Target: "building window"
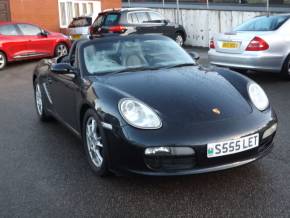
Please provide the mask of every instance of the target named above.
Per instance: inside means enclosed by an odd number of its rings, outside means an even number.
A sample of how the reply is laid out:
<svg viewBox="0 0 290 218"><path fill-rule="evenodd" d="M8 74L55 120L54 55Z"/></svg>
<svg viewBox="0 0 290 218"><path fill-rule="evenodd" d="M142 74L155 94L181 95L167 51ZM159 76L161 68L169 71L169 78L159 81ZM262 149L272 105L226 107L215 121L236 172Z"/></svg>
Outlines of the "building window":
<svg viewBox="0 0 290 218"><path fill-rule="evenodd" d="M85 3L82 4L83 11L83 15L86 15L87 13L87 4Z"/></svg>
<svg viewBox="0 0 290 218"><path fill-rule="evenodd" d="M58 0L59 10L60 27L63 28L67 28L69 24L75 16L76 17L85 15L89 15L93 16L93 20L95 18L101 10L101 1L90 0L84 1L86 0Z"/></svg>
<svg viewBox="0 0 290 218"><path fill-rule="evenodd" d="M65 4L66 3L62 2L60 4L60 14L61 26L63 26L67 25L67 21L66 16L67 18L66 13L66 9Z"/></svg>
<svg viewBox="0 0 290 218"><path fill-rule="evenodd" d="M75 14L74 12L74 17L76 17L80 16L79 3L74 3L74 10Z"/></svg>
<svg viewBox="0 0 290 218"><path fill-rule="evenodd" d="M73 3L71 2L67 2L67 18L68 22L72 21L73 17L74 17L73 14Z"/></svg>
<svg viewBox="0 0 290 218"><path fill-rule="evenodd" d="M88 14L93 14L94 8L92 7L94 7L93 3L88 3Z"/></svg>

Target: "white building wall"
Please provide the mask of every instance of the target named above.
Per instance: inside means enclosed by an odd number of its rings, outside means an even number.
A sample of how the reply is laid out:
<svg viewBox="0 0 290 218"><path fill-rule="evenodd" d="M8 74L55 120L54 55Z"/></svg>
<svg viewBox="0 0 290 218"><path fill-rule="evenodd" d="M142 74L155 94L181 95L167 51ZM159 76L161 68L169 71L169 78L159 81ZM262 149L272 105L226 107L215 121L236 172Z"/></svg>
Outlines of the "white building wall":
<svg viewBox="0 0 290 218"><path fill-rule="evenodd" d="M165 18L179 23L183 25L187 33L188 37L186 43L187 45L204 47L208 47L210 38L217 33L229 31L233 29L233 28L249 19L259 15L265 14L265 12L256 12L234 11L228 11L206 10L184 9L180 9L179 20L177 16L177 9L156 9L163 14Z"/></svg>

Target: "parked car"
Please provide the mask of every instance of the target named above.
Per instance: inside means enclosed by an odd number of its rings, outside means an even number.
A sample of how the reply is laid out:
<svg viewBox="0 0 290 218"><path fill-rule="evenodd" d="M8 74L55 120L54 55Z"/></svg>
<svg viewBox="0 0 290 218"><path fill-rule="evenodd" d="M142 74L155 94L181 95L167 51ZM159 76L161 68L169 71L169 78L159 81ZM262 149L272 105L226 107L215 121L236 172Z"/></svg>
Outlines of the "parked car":
<svg viewBox="0 0 290 218"><path fill-rule="evenodd" d="M91 35L94 37L107 33L116 33L124 35L128 35L133 33L140 34L146 34L150 33L157 34L161 34L169 37L175 40L178 44L182 46L186 40L187 37L186 32L182 25L177 24L165 19L160 13L147 8L124 8L122 9L110 9L100 13L94 22L91 28Z"/></svg>
<svg viewBox="0 0 290 218"><path fill-rule="evenodd" d="M39 27L35 25L26 23L4 22L0 22L0 70L4 68L8 62L30 59L48 57L61 56L67 54L70 46L70 41L67 37L60 33L50 32Z"/></svg>
<svg viewBox="0 0 290 218"><path fill-rule="evenodd" d="M72 22L69 25L67 31L68 36L69 36L72 41L82 39L88 39L90 35L90 26L92 25L93 17L91 16L81 16L79 17L73 18Z"/></svg>
<svg viewBox="0 0 290 218"><path fill-rule="evenodd" d="M210 42L209 59L211 64L228 67L241 71L251 70L264 71L268 71L283 74L286 78L290 79L290 21L290 14L283 14L279 15L263 16L256 17L244 23L236 28L231 32L216 35Z"/></svg>
<svg viewBox="0 0 290 218"><path fill-rule="evenodd" d="M83 140L89 164L97 175L105 175L110 171L117 173L135 173L145 175L180 175L200 173L222 170L243 165L254 161L269 153L272 147L277 125L277 118L263 89L253 81L239 74L234 74L225 69L207 70L197 65L195 60L171 39L163 35L140 35L105 37L93 40L81 40L74 43L68 56L52 60L41 61L36 68L33 79L35 95L36 109L39 118L44 121L52 116L58 119Z"/></svg>

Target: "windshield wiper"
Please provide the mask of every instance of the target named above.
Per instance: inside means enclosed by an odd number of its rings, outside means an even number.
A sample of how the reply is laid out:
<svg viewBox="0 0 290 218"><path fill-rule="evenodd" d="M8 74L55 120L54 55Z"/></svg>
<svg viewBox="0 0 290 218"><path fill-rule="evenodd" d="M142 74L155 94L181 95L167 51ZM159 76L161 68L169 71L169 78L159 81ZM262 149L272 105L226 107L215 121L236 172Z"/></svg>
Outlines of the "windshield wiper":
<svg viewBox="0 0 290 218"><path fill-rule="evenodd" d="M167 69L175 68L179 67L192 66L198 66L194 63L181 63L183 64L178 64L170 66L167 67Z"/></svg>
<svg viewBox="0 0 290 218"><path fill-rule="evenodd" d="M110 73L111 74L116 74L130 72L144 71L149 70L158 70L162 68L160 67L137 67L133 68L128 68L117 71Z"/></svg>
<svg viewBox="0 0 290 218"><path fill-rule="evenodd" d="M148 67L142 66L144 67L136 67L128 68L111 72L95 73L96 74L101 76L106 75L112 75L122 73L130 72L147 71L147 70L150 71L163 69L167 69L179 67L190 66L196 66L196 64L192 63L182 63L184 64L180 64L168 66Z"/></svg>

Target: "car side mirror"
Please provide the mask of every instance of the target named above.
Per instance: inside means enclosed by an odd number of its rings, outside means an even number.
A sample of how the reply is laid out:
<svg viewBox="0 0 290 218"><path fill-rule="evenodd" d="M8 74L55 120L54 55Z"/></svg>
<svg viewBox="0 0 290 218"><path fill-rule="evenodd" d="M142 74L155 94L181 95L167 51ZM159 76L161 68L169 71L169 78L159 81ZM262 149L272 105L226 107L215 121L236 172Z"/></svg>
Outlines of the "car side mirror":
<svg viewBox="0 0 290 218"><path fill-rule="evenodd" d="M163 23L166 25L170 23L170 20L166 19L162 21L164 22Z"/></svg>
<svg viewBox="0 0 290 218"><path fill-rule="evenodd" d="M52 72L58 74L75 74L76 76L76 72L75 68L68 63L55 63L57 64L52 64L50 69L51 71Z"/></svg>
<svg viewBox="0 0 290 218"><path fill-rule="evenodd" d="M201 58L200 57L198 53L193 51L189 51L188 54L196 61L197 61Z"/></svg>
<svg viewBox="0 0 290 218"><path fill-rule="evenodd" d="M44 30L41 30L40 34L39 35L46 37L48 36L48 32Z"/></svg>

